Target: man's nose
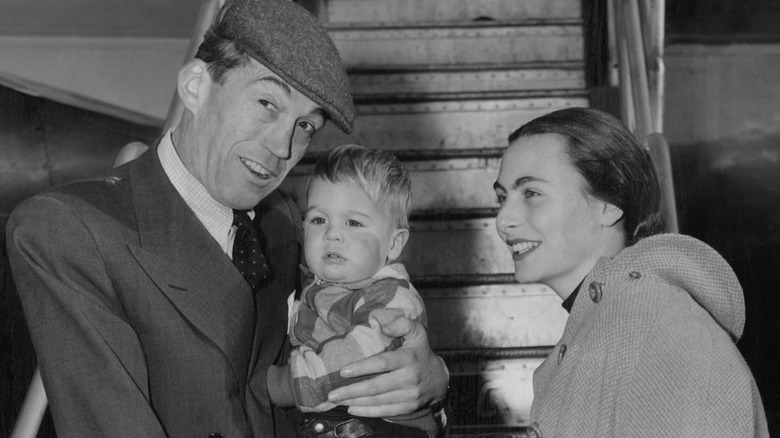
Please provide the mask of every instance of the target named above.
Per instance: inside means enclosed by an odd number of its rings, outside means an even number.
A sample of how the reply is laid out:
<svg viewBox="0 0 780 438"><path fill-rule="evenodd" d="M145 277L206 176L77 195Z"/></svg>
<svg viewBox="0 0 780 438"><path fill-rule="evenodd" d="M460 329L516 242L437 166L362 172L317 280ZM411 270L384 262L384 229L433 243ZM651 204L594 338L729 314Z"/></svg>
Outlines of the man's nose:
<svg viewBox="0 0 780 438"><path fill-rule="evenodd" d="M293 139L295 132L295 121L279 120L266 132L265 138L261 139L261 140L270 151L278 158L282 160L288 160L291 156L291 152Z"/></svg>

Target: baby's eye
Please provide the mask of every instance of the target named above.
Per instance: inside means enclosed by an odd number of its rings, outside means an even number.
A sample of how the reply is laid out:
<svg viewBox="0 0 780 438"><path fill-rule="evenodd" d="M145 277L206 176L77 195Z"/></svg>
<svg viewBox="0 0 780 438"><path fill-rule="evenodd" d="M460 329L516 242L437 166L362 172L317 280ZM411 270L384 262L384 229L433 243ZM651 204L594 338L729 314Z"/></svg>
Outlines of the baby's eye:
<svg viewBox="0 0 780 438"><path fill-rule="evenodd" d="M315 217L310 220L310 223L317 225L320 225L325 224L325 219L321 217Z"/></svg>
<svg viewBox="0 0 780 438"><path fill-rule="evenodd" d="M360 222L353 220L349 219L351 220L347 220L347 225L351 227L362 227L362 225Z"/></svg>

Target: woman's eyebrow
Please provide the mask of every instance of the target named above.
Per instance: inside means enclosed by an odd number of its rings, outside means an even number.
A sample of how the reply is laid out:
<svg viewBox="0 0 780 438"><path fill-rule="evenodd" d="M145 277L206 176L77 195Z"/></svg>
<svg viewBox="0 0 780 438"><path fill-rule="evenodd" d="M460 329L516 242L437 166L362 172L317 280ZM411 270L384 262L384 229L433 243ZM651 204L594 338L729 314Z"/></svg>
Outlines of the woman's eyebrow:
<svg viewBox="0 0 780 438"><path fill-rule="evenodd" d="M546 180L537 177L529 176L524 176L516 179L513 184L511 188L516 189L521 186L527 183L537 181L542 182L546 182ZM493 185L494 190L506 190L500 183L496 182Z"/></svg>

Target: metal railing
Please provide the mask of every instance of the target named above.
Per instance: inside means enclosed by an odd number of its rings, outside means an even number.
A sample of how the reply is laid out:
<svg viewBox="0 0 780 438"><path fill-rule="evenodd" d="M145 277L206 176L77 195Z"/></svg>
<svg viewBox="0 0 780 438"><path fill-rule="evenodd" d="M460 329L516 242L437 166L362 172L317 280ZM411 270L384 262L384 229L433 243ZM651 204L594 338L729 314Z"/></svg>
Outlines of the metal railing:
<svg viewBox="0 0 780 438"><path fill-rule="evenodd" d="M661 210L669 232L678 232L678 225L669 147L663 135L664 69L663 55L664 43L665 0L607 0L609 47L609 70L610 85L618 88L620 97L620 113L623 121L649 151L657 170L661 187Z"/></svg>

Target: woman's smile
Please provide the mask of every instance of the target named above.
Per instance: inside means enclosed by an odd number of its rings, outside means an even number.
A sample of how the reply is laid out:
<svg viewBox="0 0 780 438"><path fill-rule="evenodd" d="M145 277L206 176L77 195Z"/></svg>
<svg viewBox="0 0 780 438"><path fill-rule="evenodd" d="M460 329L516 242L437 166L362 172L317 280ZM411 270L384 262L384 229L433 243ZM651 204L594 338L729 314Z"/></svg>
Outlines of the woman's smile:
<svg viewBox="0 0 780 438"><path fill-rule="evenodd" d="M525 258L537 248L542 244L538 241L530 241L523 239L515 239L507 242L510 246L510 250L511 250L514 261L519 261Z"/></svg>

